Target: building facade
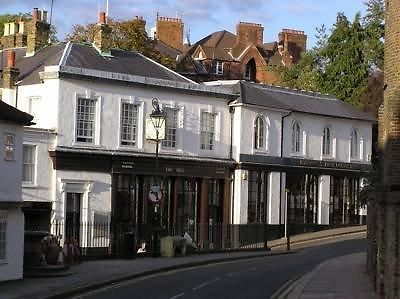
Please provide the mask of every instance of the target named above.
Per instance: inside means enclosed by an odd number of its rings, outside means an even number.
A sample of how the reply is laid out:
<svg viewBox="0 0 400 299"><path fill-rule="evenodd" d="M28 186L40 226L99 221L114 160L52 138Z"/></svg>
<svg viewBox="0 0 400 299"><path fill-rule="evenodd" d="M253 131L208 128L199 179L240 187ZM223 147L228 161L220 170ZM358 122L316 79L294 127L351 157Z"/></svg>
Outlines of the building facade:
<svg viewBox="0 0 400 299"><path fill-rule="evenodd" d="M2 141L0 153L0 247L0 281L21 279L23 271L24 225L24 215L21 209L23 203L21 191L22 165L26 159L23 155L23 126L29 126L32 120L31 116L16 109L0 101L0 134Z"/></svg>
<svg viewBox="0 0 400 299"><path fill-rule="evenodd" d="M62 43L33 48L29 44L35 34L42 38L48 30L48 26L36 25L37 30L29 33L26 47L11 47L0 54L16 53L16 65L11 70L0 64L8 75L2 78L2 97L5 102L34 116L35 125L24 130L24 158L23 196L26 227L63 223L62 231L56 231L67 238L74 238L83 246L114 238L123 227L135 231L138 243L145 237L138 229L145 226L172 227L177 235L187 232L196 238L212 231L207 229L216 225L279 224L287 223L312 224L359 224L361 217L357 196L363 175L370 171L371 133L373 118L336 99L316 94L243 82L198 84L137 53L110 48L110 30L104 13L100 13L94 44ZM154 98L165 114L165 138L160 142L158 156L155 143L147 137L150 115L155 111ZM33 22L47 24L44 13L39 12ZM155 192L160 200L155 205L151 200ZM121 246L121 240L113 239L112 246ZM27 49L35 49L27 57ZM8 30L7 36L18 33Z"/></svg>

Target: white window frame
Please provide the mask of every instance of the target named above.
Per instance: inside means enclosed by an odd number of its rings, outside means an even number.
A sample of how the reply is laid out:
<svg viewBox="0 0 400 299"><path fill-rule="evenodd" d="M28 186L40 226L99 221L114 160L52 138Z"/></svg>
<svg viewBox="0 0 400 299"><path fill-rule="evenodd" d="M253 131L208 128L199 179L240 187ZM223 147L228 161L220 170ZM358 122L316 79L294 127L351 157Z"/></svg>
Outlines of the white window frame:
<svg viewBox="0 0 400 299"><path fill-rule="evenodd" d="M0 263L3 263L7 261L7 211L5 210L0 210Z"/></svg>
<svg viewBox="0 0 400 299"><path fill-rule="evenodd" d="M351 132L350 141L350 160L360 160L360 155L361 141L361 137L357 128L353 128Z"/></svg>
<svg viewBox="0 0 400 299"><path fill-rule="evenodd" d="M217 59L215 67L215 74L218 75L223 75L224 71L224 62L222 61L218 61Z"/></svg>
<svg viewBox="0 0 400 299"><path fill-rule="evenodd" d="M23 167L22 178L22 184L25 185L34 185L36 184L36 180L37 174L36 176L37 166L37 147L36 145L28 144L24 144L23 147L23 152L22 163ZM33 153L32 162L27 162L23 159L25 159L25 148L29 148L33 150ZM32 167L32 176L31 180L24 180L25 168L25 167L29 166Z"/></svg>
<svg viewBox="0 0 400 299"><path fill-rule="evenodd" d="M165 138L161 143L163 149L176 149L178 145L178 137L179 119L179 115L180 109L177 107L164 106L163 109L165 113L166 111L165 133ZM171 125L170 117L170 113L174 115L172 117L173 119L173 124Z"/></svg>
<svg viewBox="0 0 400 299"><path fill-rule="evenodd" d="M16 151L15 144L15 134L11 133L4 133L4 160L9 161L15 161L15 149Z"/></svg>
<svg viewBox="0 0 400 299"><path fill-rule="evenodd" d="M265 121L262 116L258 115L255 120L254 123L254 149L259 150L265 149L265 145L266 139L265 141L266 131L266 125Z"/></svg>
<svg viewBox="0 0 400 299"><path fill-rule="evenodd" d="M292 147L291 149L293 154L302 154L303 150L303 144L304 140L303 135L303 131L301 123L299 121L295 121L292 126Z"/></svg>
<svg viewBox="0 0 400 299"><path fill-rule="evenodd" d="M200 116L200 150L205 151L213 151L215 150L216 142L216 134L217 114L209 111L201 111ZM212 123L208 124L205 126L203 122L203 115L208 115L212 121ZM203 139L211 141L210 143L203 143Z"/></svg>
<svg viewBox="0 0 400 299"><path fill-rule="evenodd" d="M322 141L322 156L325 157L332 157L332 147L333 141L332 134L332 130L330 126L326 126L323 130Z"/></svg>
<svg viewBox="0 0 400 299"><path fill-rule="evenodd" d="M27 109L28 113L32 115L34 117L33 120L33 121L37 123L39 120L38 110L39 112L40 110L39 104L40 106L41 97L39 96L30 96L28 99L28 105Z"/></svg>
<svg viewBox="0 0 400 299"><path fill-rule="evenodd" d="M131 101L126 100L122 100L120 104L120 128L119 133L120 131L119 138L120 139L119 143L121 147L138 147L139 131L140 111L140 105ZM129 140L128 139L124 140L122 135L123 133L123 121L122 116L123 118L122 112L123 114L123 105L129 105L133 107L136 107L136 125L134 128L135 132L134 141L133 139ZM124 145L123 142L127 142Z"/></svg>
<svg viewBox="0 0 400 299"><path fill-rule="evenodd" d="M100 104L99 102L99 98L83 96L81 95L77 95L76 101L75 118L75 142L79 144L84 144L93 145L98 144L99 128L99 108ZM91 120L93 123L92 134L91 136L83 135L78 135L78 119L79 101L82 100L86 100L94 102L94 115L93 120ZM86 138L89 140L78 140L79 138L83 138L82 139Z"/></svg>

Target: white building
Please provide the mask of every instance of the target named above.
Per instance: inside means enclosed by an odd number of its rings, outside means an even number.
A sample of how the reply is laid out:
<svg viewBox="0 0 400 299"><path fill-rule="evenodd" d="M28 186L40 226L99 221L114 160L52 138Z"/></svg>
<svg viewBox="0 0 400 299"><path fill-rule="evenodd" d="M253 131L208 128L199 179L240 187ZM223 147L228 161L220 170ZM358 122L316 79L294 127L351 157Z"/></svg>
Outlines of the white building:
<svg viewBox="0 0 400 299"><path fill-rule="evenodd" d="M16 109L0 101L0 136L1 140L0 159L0 254L0 281L21 279L23 270L24 227L24 217L21 208L22 204L21 189L22 168L23 158L22 153L23 125L27 126L31 124L32 118L31 116Z"/></svg>
<svg viewBox="0 0 400 299"><path fill-rule="evenodd" d="M208 82L208 85L229 87L240 91L240 97L229 105L234 110L233 135L233 157L237 163L235 172L234 195L235 193L233 223L266 222L273 224L285 223L286 205L286 195L288 200L287 215L289 223L318 224L358 224L365 211L359 207L357 198L362 177L371 170L372 124L376 121L371 115L361 112L342 101L326 95L244 82Z"/></svg>
<svg viewBox="0 0 400 299"><path fill-rule="evenodd" d="M81 245L90 247L89 242L107 242L125 227L138 229L139 225L152 225L156 216L161 227L175 227L178 234L187 231L200 238L209 233L197 225L262 223L283 224L287 213L289 222L321 224L354 223L359 221L359 211L356 205L360 179L370 169L372 117L363 113L336 99L316 94L269 87L243 82L221 88L197 84L137 53L110 49L108 41L110 32L102 14L94 44L61 43L26 52L30 45L13 49L17 56L15 72L8 83L3 80L3 101L33 115L36 125L24 130L24 149L27 157L32 157L24 165L23 194L25 218L28 226L45 226L56 221L65 225L57 233L78 239ZM146 139L147 120L154 109L152 102L156 97L166 114L166 139L161 142L159 159L155 160L155 143ZM148 200L150 188L160 186L162 199L154 215L154 205ZM44 19L34 18L38 29L49 30ZM104 226L93 228L92 223L111 224L110 230ZM121 246L121 240L114 238L111 246ZM146 236L137 231L138 241ZM286 195L289 203L286 214ZM8 37L17 32L8 31Z"/></svg>

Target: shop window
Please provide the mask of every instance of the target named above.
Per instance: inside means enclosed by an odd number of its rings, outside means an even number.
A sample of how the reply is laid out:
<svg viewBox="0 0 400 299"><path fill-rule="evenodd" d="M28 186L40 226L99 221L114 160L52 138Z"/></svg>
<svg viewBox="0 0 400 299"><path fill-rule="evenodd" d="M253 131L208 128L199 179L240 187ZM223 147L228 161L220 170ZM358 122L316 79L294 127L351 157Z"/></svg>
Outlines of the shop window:
<svg viewBox="0 0 400 299"><path fill-rule="evenodd" d="M267 183L267 173L262 171L249 171L248 180L248 223L266 223L266 202L267 202L266 198L267 192L266 193Z"/></svg>
<svg viewBox="0 0 400 299"><path fill-rule="evenodd" d="M3 210L0 210L0 261L5 261L7 256L6 257L7 239L7 211Z"/></svg>
<svg viewBox="0 0 400 299"><path fill-rule="evenodd" d="M137 142L138 120L138 106L131 103L123 102L121 105L121 118L120 141L121 145L130 146L135 146Z"/></svg>
<svg viewBox="0 0 400 299"><path fill-rule="evenodd" d="M95 141L96 119L96 106L97 100L95 99L82 98L78 98L77 102L76 119L76 142L92 143L96 142Z"/></svg>

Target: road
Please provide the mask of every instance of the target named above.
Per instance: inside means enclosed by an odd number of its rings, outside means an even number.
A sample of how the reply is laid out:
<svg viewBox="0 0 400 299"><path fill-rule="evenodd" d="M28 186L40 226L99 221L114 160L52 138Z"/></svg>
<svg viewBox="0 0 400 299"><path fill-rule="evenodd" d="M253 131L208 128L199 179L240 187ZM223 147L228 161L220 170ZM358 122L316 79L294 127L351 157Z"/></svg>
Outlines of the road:
<svg viewBox="0 0 400 299"><path fill-rule="evenodd" d="M168 272L138 279L106 287L75 298L94 298L98 299L109 298L136 298L166 299L187 298L268 298L287 282L311 270L323 261L336 257L353 253L365 251L366 245L365 239L346 241L304 249L294 254L273 256L204 266Z"/></svg>

